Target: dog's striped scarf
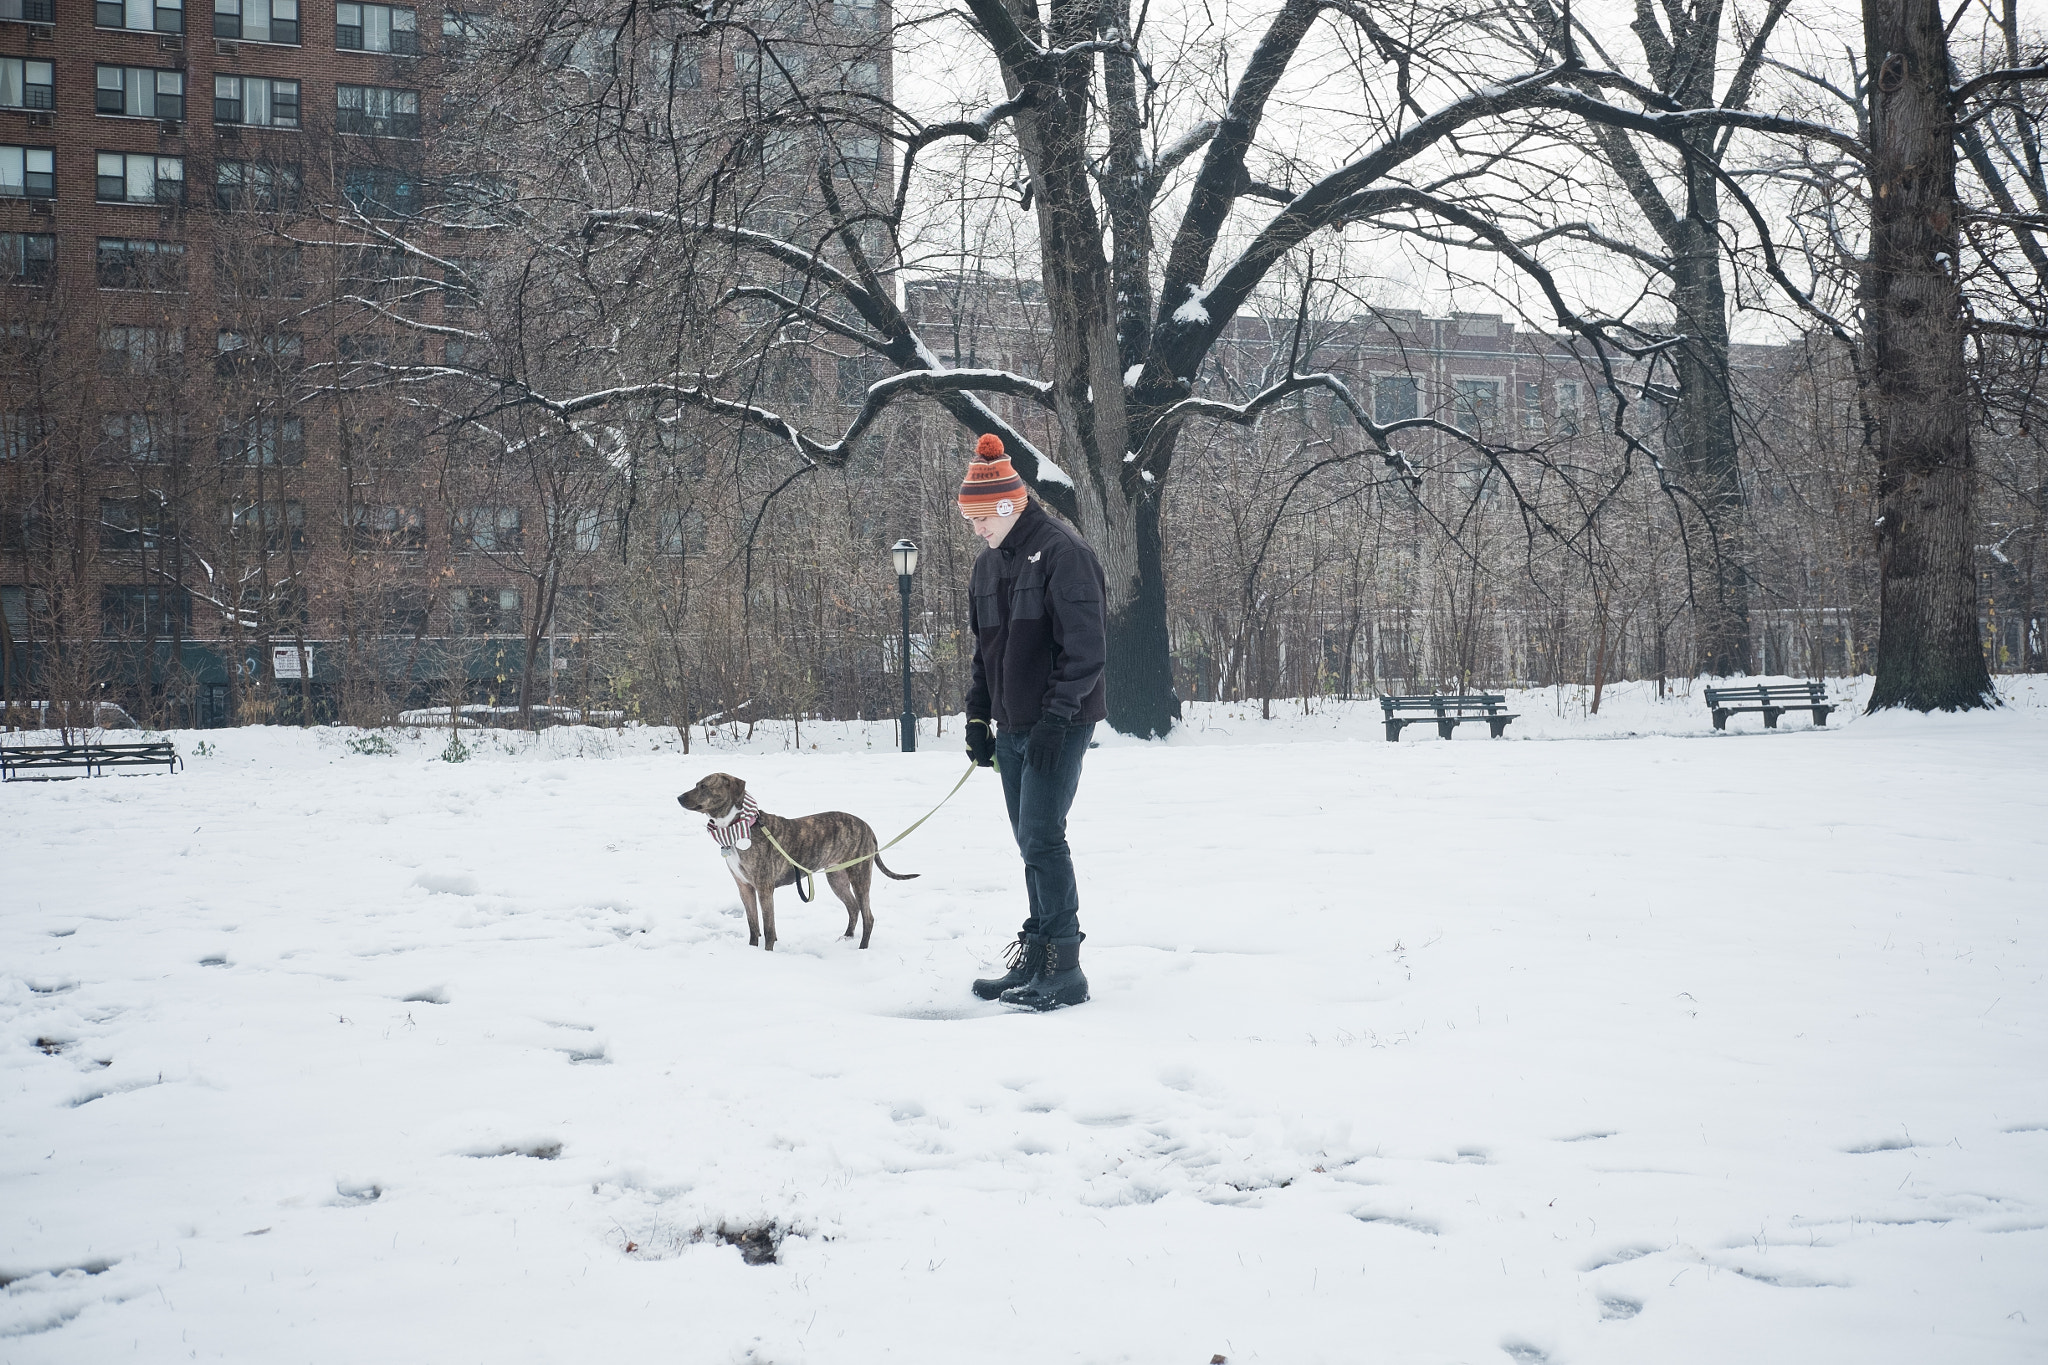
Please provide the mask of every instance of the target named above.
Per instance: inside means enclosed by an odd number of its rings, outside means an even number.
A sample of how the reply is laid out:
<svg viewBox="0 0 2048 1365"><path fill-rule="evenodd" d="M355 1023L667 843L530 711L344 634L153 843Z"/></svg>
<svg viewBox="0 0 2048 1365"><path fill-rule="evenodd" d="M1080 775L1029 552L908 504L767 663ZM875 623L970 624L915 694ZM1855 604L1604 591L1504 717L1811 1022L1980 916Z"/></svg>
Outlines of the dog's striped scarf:
<svg viewBox="0 0 2048 1365"><path fill-rule="evenodd" d="M751 795L743 794L737 813L728 812L728 823L722 824L716 816L707 820L707 830L722 849L746 850L751 846L750 832L759 818L760 808Z"/></svg>

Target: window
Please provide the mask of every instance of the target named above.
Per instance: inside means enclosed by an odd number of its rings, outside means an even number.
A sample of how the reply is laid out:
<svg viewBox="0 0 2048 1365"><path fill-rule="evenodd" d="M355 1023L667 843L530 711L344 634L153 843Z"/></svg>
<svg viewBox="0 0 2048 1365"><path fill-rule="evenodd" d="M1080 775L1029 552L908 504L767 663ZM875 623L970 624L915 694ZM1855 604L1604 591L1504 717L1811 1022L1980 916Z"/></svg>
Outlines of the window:
<svg viewBox="0 0 2048 1365"><path fill-rule="evenodd" d="M48 148L0 145L0 196L50 198L55 197L54 149Z"/></svg>
<svg viewBox="0 0 2048 1365"><path fill-rule="evenodd" d="M47 110L54 107L53 90L54 86L53 63L13 57L0 57L0 108Z"/></svg>
<svg viewBox="0 0 2048 1365"><path fill-rule="evenodd" d="M880 356L865 354L838 358L836 384L838 406L856 409L862 405L872 384L892 373L892 368Z"/></svg>
<svg viewBox="0 0 2048 1365"><path fill-rule="evenodd" d="M214 0L214 36L220 38L296 45L300 42L298 0Z"/></svg>
<svg viewBox="0 0 2048 1365"><path fill-rule="evenodd" d="M419 551L425 546L425 520L423 510L417 507L379 506L357 506L351 509L351 544L359 550Z"/></svg>
<svg viewBox="0 0 2048 1365"><path fill-rule="evenodd" d="M224 420L216 442L216 452L222 463L270 466L297 466L304 461L303 419L297 416L252 415Z"/></svg>
<svg viewBox="0 0 2048 1365"><path fill-rule="evenodd" d="M452 61L460 59L483 39L485 20L480 16L466 14L458 11L444 11L442 22L442 48L445 57Z"/></svg>
<svg viewBox="0 0 2048 1365"><path fill-rule="evenodd" d="M551 626L555 634L584 635L607 628L609 624L606 599L600 590L585 586L563 586L557 589Z"/></svg>
<svg viewBox="0 0 2048 1365"><path fill-rule="evenodd" d="M1461 431L1476 439L1497 432L1499 414L1500 382L1492 379L1456 379L1453 383L1453 424Z"/></svg>
<svg viewBox="0 0 2048 1365"><path fill-rule="evenodd" d="M502 225L506 217L505 207L518 198L512 182L501 177L466 175L442 180L437 214L444 222L468 227L489 227Z"/></svg>
<svg viewBox="0 0 2048 1365"><path fill-rule="evenodd" d="M1561 434L1568 436L1577 436L1581 430L1582 390L1578 381L1559 381L1555 387L1558 428Z"/></svg>
<svg viewBox="0 0 2048 1365"><path fill-rule="evenodd" d="M216 75L214 79L214 118L216 123L294 129L301 127L299 82L295 80Z"/></svg>
<svg viewBox="0 0 2048 1365"><path fill-rule="evenodd" d="M19 318L0 319L0 374L39 367L52 357L56 336L56 324L48 321L31 321Z"/></svg>
<svg viewBox="0 0 2048 1365"><path fill-rule="evenodd" d="M461 550L493 551L516 549L520 541L521 519L520 509L511 507L470 507L459 511L456 523L456 549Z"/></svg>
<svg viewBox="0 0 2048 1365"><path fill-rule="evenodd" d="M350 204L367 216L390 218L411 217L420 210L420 186L410 173L391 167L363 167L348 170L344 177L344 194Z"/></svg>
<svg viewBox="0 0 2048 1365"><path fill-rule="evenodd" d="M190 597L183 589L138 585L108 585L101 590L102 634L111 637L163 637L183 633L190 624Z"/></svg>
<svg viewBox="0 0 2048 1365"><path fill-rule="evenodd" d="M419 136L418 96L415 90L341 84L337 89L336 132L414 138Z"/></svg>
<svg viewBox="0 0 2048 1365"><path fill-rule="evenodd" d="M0 282L24 285L49 284L54 278L56 243L55 234L19 233L0 233Z"/></svg>
<svg viewBox="0 0 2048 1365"><path fill-rule="evenodd" d="M270 163L222 160L215 164L215 204L222 210L276 211L293 209L298 204L301 187L299 168Z"/></svg>
<svg viewBox="0 0 2048 1365"><path fill-rule="evenodd" d="M96 280L99 288L182 292L186 289L185 246L181 243L142 239L99 238L97 243Z"/></svg>
<svg viewBox="0 0 2048 1365"><path fill-rule="evenodd" d="M102 329L100 367L102 374L142 376L176 373L184 350L184 336L182 330L134 326L115 326Z"/></svg>
<svg viewBox="0 0 2048 1365"><path fill-rule="evenodd" d="M245 587L239 595L239 609L245 620L252 619L271 629L288 628L295 623L301 625L309 623L308 596L305 586L295 581L272 582L267 600L261 583L253 583Z"/></svg>
<svg viewBox="0 0 2048 1365"><path fill-rule="evenodd" d="M876 60L863 59L840 62L841 75L844 86L850 91L879 96L883 87L881 68Z"/></svg>
<svg viewBox="0 0 2048 1365"><path fill-rule="evenodd" d="M575 549L581 553L594 553L601 549L602 535L602 513L596 510L582 510L575 514L573 533Z"/></svg>
<svg viewBox="0 0 2048 1365"><path fill-rule="evenodd" d="M166 416L147 413L135 412L108 414L102 416L103 453L111 458L146 464L167 462L182 452L181 425Z"/></svg>
<svg viewBox="0 0 2048 1365"><path fill-rule="evenodd" d="M878 136L867 134L853 134L839 137L837 146L843 165L844 173L850 176L873 176L880 165L880 140Z"/></svg>
<svg viewBox="0 0 2048 1365"><path fill-rule="evenodd" d="M1377 376L1373 382L1374 422L1381 425L1413 419L1420 415L1420 381L1413 376Z"/></svg>
<svg viewBox="0 0 2048 1365"><path fill-rule="evenodd" d="M245 297L298 298L303 296L306 285L297 246L230 246L225 243L217 243L214 282L226 293Z"/></svg>
<svg viewBox="0 0 2048 1365"><path fill-rule="evenodd" d="M0 504L0 553L23 554L51 549L47 525L34 505L20 506Z"/></svg>
<svg viewBox="0 0 2048 1365"><path fill-rule="evenodd" d="M668 91L701 88L703 82L702 53L698 46L681 39L674 39L666 46L655 48L650 54L654 89Z"/></svg>
<svg viewBox="0 0 2048 1365"><path fill-rule="evenodd" d="M49 431L41 413L22 411L0 412L0 462L27 458L36 452Z"/></svg>
<svg viewBox="0 0 2048 1365"><path fill-rule="evenodd" d="M379 595L378 602L380 624L385 630L419 636L424 635L428 628L429 598L425 591L415 588L387 589Z"/></svg>
<svg viewBox="0 0 2048 1365"><path fill-rule="evenodd" d="M185 118L185 75L180 71L100 65L96 67L95 112L100 115L171 119Z"/></svg>
<svg viewBox="0 0 2048 1365"><path fill-rule="evenodd" d="M336 6L336 47L341 49L391 53L401 55L415 55L418 51L415 9L385 5L341 3Z"/></svg>
<svg viewBox="0 0 2048 1365"><path fill-rule="evenodd" d="M54 23L54 0L0 0L0 21L23 21L33 23Z"/></svg>
<svg viewBox="0 0 2048 1365"><path fill-rule="evenodd" d="M222 329L216 335L216 372L224 376L244 371L277 371L295 369L303 353L302 338L295 332L252 332Z"/></svg>
<svg viewBox="0 0 2048 1365"><path fill-rule="evenodd" d="M32 624L39 625L50 620L49 598L43 589L30 589L24 586L0 586L0 612L4 612L4 619L17 644L25 642L31 634ZM9 530L21 527L23 521L9 510L0 510L0 542L4 542L7 548L18 548L9 536Z"/></svg>
<svg viewBox="0 0 2048 1365"><path fill-rule="evenodd" d="M231 535L259 539L265 552L299 551L305 548L303 505L296 501L265 500L260 502L243 503L228 510L226 515Z"/></svg>
<svg viewBox="0 0 2048 1365"><path fill-rule="evenodd" d="M879 8L875 0L834 0L832 11L833 22L847 28L873 29L879 26Z"/></svg>
<svg viewBox="0 0 2048 1365"><path fill-rule="evenodd" d="M705 546L705 518L694 509L662 511L657 520L656 549L659 554L694 555L703 553Z"/></svg>
<svg viewBox="0 0 2048 1365"><path fill-rule="evenodd" d="M1521 386L1522 398L1522 424L1525 430L1539 432L1544 430L1546 425L1542 401L1542 387L1540 382L1523 382Z"/></svg>
<svg viewBox="0 0 2048 1365"><path fill-rule="evenodd" d="M167 520L161 501L153 497L136 498L100 498L99 503L100 533L99 542L101 550L117 552L153 551L158 549Z"/></svg>
<svg viewBox="0 0 2048 1365"><path fill-rule="evenodd" d="M512 588L470 587L451 589L449 593L449 608L452 625L458 630L473 633L514 633L522 629L523 607L520 590Z"/></svg>
<svg viewBox="0 0 2048 1365"><path fill-rule="evenodd" d="M184 186L183 158L101 151L97 156L95 198L101 202L147 204L178 204L183 202Z"/></svg>
<svg viewBox="0 0 2048 1365"><path fill-rule="evenodd" d="M456 259L448 261L444 268L443 281L443 303L445 308L453 310L466 309L478 306L482 302L477 282L481 279L481 262Z"/></svg>
<svg viewBox="0 0 2048 1365"><path fill-rule="evenodd" d="M815 375L811 354L805 350L784 349L769 355L765 379L770 392L777 401L796 406L808 405L812 398Z"/></svg>
<svg viewBox="0 0 2048 1365"><path fill-rule="evenodd" d="M183 0L95 0L95 22L98 27L176 33L184 32Z"/></svg>

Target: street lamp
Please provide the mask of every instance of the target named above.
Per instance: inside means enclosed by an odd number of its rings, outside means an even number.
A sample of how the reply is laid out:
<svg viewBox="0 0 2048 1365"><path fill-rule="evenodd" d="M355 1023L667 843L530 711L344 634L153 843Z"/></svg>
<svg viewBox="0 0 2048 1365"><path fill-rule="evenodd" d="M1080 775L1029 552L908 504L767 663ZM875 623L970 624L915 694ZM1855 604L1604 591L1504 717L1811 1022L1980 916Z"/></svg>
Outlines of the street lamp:
<svg viewBox="0 0 2048 1365"><path fill-rule="evenodd" d="M916 750L916 723L912 708L910 633L910 599L912 578L918 561L918 547L906 538L895 543L890 552L897 573L902 611L902 631L899 661L903 682L903 710L901 720L901 751L908 753Z"/></svg>

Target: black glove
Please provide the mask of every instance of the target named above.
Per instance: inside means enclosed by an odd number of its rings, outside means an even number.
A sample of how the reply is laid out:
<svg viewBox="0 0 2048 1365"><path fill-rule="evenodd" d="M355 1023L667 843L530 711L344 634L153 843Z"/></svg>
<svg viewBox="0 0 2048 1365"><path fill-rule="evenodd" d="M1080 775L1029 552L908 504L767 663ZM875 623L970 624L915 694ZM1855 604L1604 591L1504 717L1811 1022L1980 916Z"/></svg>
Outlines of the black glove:
<svg viewBox="0 0 2048 1365"><path fill-rule="evenodd" d="M1072 722L1066 718L1049 712L1041 715L1032 728L1026 748L1025 763L1027 770L1051 772L1060 759Z"/></svg>
<svg viewBox="0 0 2048 1365"><path fill-rule="evenodd" d="M966 752L973 764L978 767L993 767L995 752L995 740L989 720L975 717L967 722L966 735Z"/></svg>

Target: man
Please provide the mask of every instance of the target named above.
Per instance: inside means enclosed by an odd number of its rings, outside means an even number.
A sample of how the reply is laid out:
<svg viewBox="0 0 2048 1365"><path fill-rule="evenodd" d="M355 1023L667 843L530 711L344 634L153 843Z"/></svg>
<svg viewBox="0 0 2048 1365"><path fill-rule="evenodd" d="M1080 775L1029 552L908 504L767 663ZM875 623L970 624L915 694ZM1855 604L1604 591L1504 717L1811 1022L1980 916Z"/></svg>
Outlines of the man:
<svg viewBox="0 0 2048 1365"><path fill-rule="evenodd" d="M967 753L978 766L998 765L1011 827L1025 865L1029 912L1012 951L1007 975L973 982L975 995L1041 1011L1082 1003L1090 997L1079 962L1078 894L1065 827L1094 725L1105 717L1105 576L1095 555L1078 533L1031 501L996 435L981 436L958 497L962 513L988 548L978 556L971 575L970 620L976 647L967 704Z"/></svg>

